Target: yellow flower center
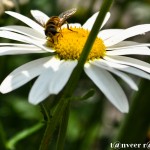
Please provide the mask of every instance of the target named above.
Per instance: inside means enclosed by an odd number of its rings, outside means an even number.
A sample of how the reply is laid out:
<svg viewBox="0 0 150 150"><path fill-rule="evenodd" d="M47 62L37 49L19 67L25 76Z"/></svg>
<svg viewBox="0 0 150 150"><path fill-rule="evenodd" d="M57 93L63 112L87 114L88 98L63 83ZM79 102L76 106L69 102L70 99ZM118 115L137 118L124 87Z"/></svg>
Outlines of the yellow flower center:
<svg viewBox="0 0 150 150"><path fill-rule="evenodd" d="M89 34L89 31L82 28L72 28L71 26L70 30L66 28L64 28L57 34L53 37L54 42L53 43L51 39L48 39L47 44L50 47L54 49L56 53L58 58L66 60L78 60L82 51L86 41ZM101 39L97 37L93 45L89 55L87 59L88 60L98 59L103 57L105 55L106 49L106 48L102 40L103 39Z"/></svg>

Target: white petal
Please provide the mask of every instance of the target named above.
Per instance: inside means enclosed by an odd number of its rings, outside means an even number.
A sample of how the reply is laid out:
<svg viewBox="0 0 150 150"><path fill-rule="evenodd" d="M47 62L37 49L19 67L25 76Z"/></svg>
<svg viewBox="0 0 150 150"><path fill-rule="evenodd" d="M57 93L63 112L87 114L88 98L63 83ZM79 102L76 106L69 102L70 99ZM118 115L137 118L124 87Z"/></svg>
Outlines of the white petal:
<svg viewBox="0 0 150 150"><path fill-rule="evenodd" d="M20 87L31 80L32 79L37 76L41 74L47 67L47 62L52 58L50 57L46 57L44 58L38 59L25 64L21 66L16 69L5 78L0 87L0 91L3 93L7 93Z"/></svg>
<svg viewBox="0 0 150 150"><path fill-rule="evenodd" d="M38 24L34 21L29 18L18 13L9 11L6 11L4 12L14 17L15 18L16 18L23 22L32 28L36 30L42 34L44 34L43 30L44 32L44 28Z"/></svg>
<svg viewBox="0 0 150 150"><path fill-rule="evenodd" d="M105 95L112 103L113 104L122 112L128 112L128 102L126 96L123 91L119 84L118 83L112 76L109 72L101 68L97 67L94 65L85 65L84 69L86 73L91 79Z"/></svg>
<svg viewBox="0 0 150 150"><path fill-rule="evenodd" d="M142 24L144 25L140 25L134 26L124 30L118 34L113 36L110 38L104 41L105 45L108 47L116 44L126 39L137 35L142 34L146 32L150 31L150 24Z"/></svg>
<svg viewBox="0 0 150 150"><path fill-rule="evenodd" d="M97 14L96 12L93 16L92 14L92 17L91 17L84 23L83 28L89 30L89 32L92 28L99 13L98 11ZM110 13L108 12L105 17L103 22L100 28L100 29L105 25L108 20L110 16Z"/></svg>
<svg viewBox="0 0 150 150"><path fill-rule="evenodd" d="M111 62L106 60L101 59L100 63L104 66L107 67L111 67L116 69L119 70L132 74L146 79L150 80L150 74L147 73L143 71L130 66L125 65L116 63L115 62Z"/></svg>
<svg viewBox="0 0 150 150"><path fill-rule="evenodd" d="M110 47L107 47L107 50L114 50L124 48L128 48L141 47L146 47L150 46L150 43L141 43L130 41L123 41L121 42L116 44Z"/></svg>
<svg viewBox="0 0 150 150"><path fill-rule="evenodd" d="M31 28L23 26L4 26L6 27L1 27L0 30L12 31L15 32L20 33L24 35L26 35L35 39L41 40L45 40L45 35L41 34L35 30Z"/></svg>
<svg viewBox="0 0 150 150"><path fill-rule="evenodd" d="M58 94L63 88L67 82L73 70L77 64L77 61L65 61L59 66L58 70L55 71L55 75L54 75L51 83L50 84L49 88L50 94Z"/></svg>
<svg viewBox="0 0 150 150"><path fill-rule="evenodd" d="M44 100L46 98L50 95L52 94L56 94L60 92L65 85L69 78L71 73L75 66L76 66L77 62L73 62L67 61L68 62L61 61L58 59L53 58L50 63L52 65L48 66L48 69L39 76L32 88L29 95L29 102L33 104L37 104Z"/></svg>
<svg viewBox="0 0 150 150"><path fill-rule="evenodd" d="M113 49L126 48L127 46L127 48L131 46L135 46L143 43L140 43L132 41L123 41L121 42L120 42L110 47L109 48L109 49ZM124 30L120 30L120 31L119 30L117 34L119 34L119 32ZM114 35L115 35L115 34L114 33Z"/></svg>
<svg viewBox="0 0 150 150"><path fill-rule="evenodd" d="M137 91L138 90L138 86L136 84L133 80L132 78L131 78L126 74L111 67L104 65L103 66L103 61L101 64L101 60L97 60L92 62L91 63L99 67L109 71L116 75L126 82L133 90Z"/></svg>
<svg viewBox="0 0 150 150"><path fill-rule="evenodd" d="M140 60L136 59L123 56L108 56L110 57L106 56L103 58L107 60L107 61L114 62L119 64L123 64L135 67L145 71L149 73L150 73L150 64Z"/></svg>
<svg viewBox="0 0 150 150"><path fill-rule="evenodd" d="M8 31L0 31L0 37L9 39L18 41L26 43L30 43L29 40L29 38L25 36L15 33Z"/></svg>
<svg viewBox="0 0 150 150"><path fill-rule="evenodd" d="M47 15L42 12L38 10L31 10L31 13L32 15L36 20L37 21L42 25L44 26L49 19L49 17Z"/></svg>
<svg viewBox="0 0 150 150"><path fill-rule="evenodd" d="M53 79L56 74L56 72L59 68L60 64L64 62L63 61L59 61L61 60L55 58L54 56L50 61L46 62L48 63L44 65L47 69L41 74L35 82L30 92L29 97L29 102L33 104L37 104L44 100L46 98L50 95L49 88L50 83L53 82ZM56 81L55 85L57 83Z"/></svg>
<svg viewBox="0 0 150 150"><path fill-rule="evenodd" d="M12 47L8 46L5 46L1 47L0 45L0 56L7 55L15 55L22 54L37 53L43 53L47 51L44 51L37 47L33 46L32 47L30 46L20 46L22 47L16 46L10 46Z"/></svg>
<svg viewBox="0 0 150 150"><path fill-rule="evenodd" d="M107 55L111 55L109 56L113 55L111 56L116 55L150 55L150 49L147 47L136 47L136 46L133 48L126 48L120 49L109 51L107 51Z"/></svg>
<svg viewBox="0 0 150 150"><path fill-rule="evenodd" d="M48 48L45 46L44 47L45 41L43 44L43 41L38 41L24 35L18 34L13 32L7 31L0 31L0 37L9 39L18 41L26 43L32 44L46 51L50 52L54 52L52 49Z"/></svg>
<svg viewBox="0 0 150 150"><path fill-rule="evenodd" d="M103 28L103 27L107 22L109 19L111 14L109 13L111 12L107 12L107 13L100 28L100 29Z"/></svg>
<svg viewBox="0 0 150 150"><path fill-rule="evenodd" d="M115 69L111 70L113 69L109 70L111 72L115 74L127 83L130 87L131 88L136 91L138 91L138 87L134 80L126 74L117 70L113 70Z"/></svg>
<svg viewBox="0 0 150 150"><path fill-rule="evenodd" d="M122 29L105 29L107 30L102 30L98 33L98 37L104 40L105 40L113 36L118 34L122 31L124 30Z"/></svg>
<svg viewBox="0 0 150 150"><path fill-rule="evenodd" d="M52 68L49 68L41 74L35 82L29 94L29 101L30 103L35 105L39 103L45 99L50 95L49 89L49 85L52 80L52 79L54 75L54 70L53 72Z"/></svg>
<svg viewBox="0 0 150 150"><path fill-rule="evenodd" d="M10 46L23 47L35 47L32 45L26 44L12 43L0 43L0 47L5 46Z"/></svg>
<svg viewBox="0 0 150 150"><path fill-rule="evenodd" d="M46 98L50 95L59 93L66 83L67 82L70 75L76 64L76 63L71 62L67 62L61 61L57 59L52 59L54 65L55 63L55 66L51 65L46 71L42 73L36 81L31 90L29 97L29 102L33 104L37 104L44 100ZM65 69L66 71L63 70Z"/></svg>
<svg viewBox="0 0 150 150"><path fill-rule="evenodd" d="M85 29L89 30L90 31L91 30L96 19L99 13L100 12L96 12L93 16L92 14L92 17L91 17L86 21L82 27Z"/></svg>

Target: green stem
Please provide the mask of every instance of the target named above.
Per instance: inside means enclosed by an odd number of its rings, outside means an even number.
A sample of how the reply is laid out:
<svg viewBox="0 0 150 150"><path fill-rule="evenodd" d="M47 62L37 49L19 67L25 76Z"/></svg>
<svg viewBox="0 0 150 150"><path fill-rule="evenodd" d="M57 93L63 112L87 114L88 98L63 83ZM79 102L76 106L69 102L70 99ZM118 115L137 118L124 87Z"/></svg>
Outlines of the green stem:
<svg viewBox="0 0 150 150"><path fill-rule="evenodd" d="M48 120L46 129L41 143L39 150L47 150L49 149L49 145L52 138L53 133L58 125L58 124L62 118L62 114L63 114L68 104L68 100L67 99L63 100L65 99L61 99L59 102L59 103L56 107L53 114L54 114L50 120Z"/></svg>
<svg viewBox="0 0 150 150"><path fill-rule="evenodd" d="M29 128L22 131L16 135L7 142L7 144L6 144L8 149L14 149L15 145L16 143L17 145L17 142L27 137L28 136L29 136L37 131L43 127L43 124L41 123L39 123Z"/></svg>
<svg viewBox="0 0 150 150"><path fill-rule="evenodd" d="M70 105L70 100L64 112L61 122L59 132L57 144L57 148L55 149L59 150L63 150L64 145L65 141L66 134L67 130L68 121L69 119Z"/></svg>
<svg viewBox="0 0 150 150"><path fill-rule="evenodd" d="M42 141L40 146L40 150L48 150L50 140L51 140L53 132L55 131L56 125L57 127L59 122L62 118L62 114L64 114L64 112L67 106L71 96L73 93L74 89L75 89L77 84L80 77L80 75L83 69L83 67L87 59L89 53L96 38L103 21L111 5L113 0L104 0L101 7L100 12L95 22L87 40L84 47L80 57L78 63L76 67L72 73L70 78L63 92L62 96L59 101L53 114L53 116L48 124Z"/></svg>
<svg viewBox="0 0 150 150"><path fill-rule="evenodd" d="M98 33L99 33L99 30L102 24L107 12L108 12L113 1L114 0L104 0L101 6L99 15L98 15L96 20L89 35L85 44L82 52L80 57L78 61L78 63L76 67L73 71L69 80L64 91L64 96L67 97L71 96L77 84L80 77L80 75L83 69L83 67L86 61L91 49L94 42L96 38Z"/></svg>
<svg viewBox="0 0 150 150"><path fill-rule="evenodd" d="M143 144L146 139L147 134L150 126L150 85L150 81L144 80L141 83L139 91L133 100L132 105L131 104L129 115L128 113L120 129L118 136L115 140L115 141L119 141L121 143L136 143ZM126 149L128 149L127 147Z"/></svg>

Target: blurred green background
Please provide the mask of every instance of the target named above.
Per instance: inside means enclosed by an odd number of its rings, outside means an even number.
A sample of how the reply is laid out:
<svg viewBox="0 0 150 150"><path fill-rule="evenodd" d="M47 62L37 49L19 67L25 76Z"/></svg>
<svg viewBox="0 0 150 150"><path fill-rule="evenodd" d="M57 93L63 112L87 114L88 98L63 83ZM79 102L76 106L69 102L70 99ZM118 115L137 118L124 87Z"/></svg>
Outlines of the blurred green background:
<svg viewBox="0 0 150 150"><path fill-rule="evenodd" d="M65 147L65 150L104 150L110 147L110 143L116 135L121 123L125 116L126 115L121 113L107 101L105 97L85 75L83 74L74 95L81 95L88 90L92 88L95 89L95 93L93 97L85 101L72 103ZM0 150L4 150L1 146L2 140L9 140L18 133L33 126L38 123L43 121L42 113L39 106L33 106L28 103L28 94L33 83L34 83L35 79L22 87L10 93L4 95L0 94L0 133L4 139L0 139ZM62 0L2 0L0 3L0 26L22 24L21 22L3 13L7 10L16 11L31 18L30 10L35 9L41 10L49 16L58 15L62 12L74 7L78 9L77 13L68 20L68 22L78 22L82 24L94 13L99 10L102 1L100 0ZM115 0L111 10L111 16L104 28L127 28L139 24L150 23L150 0ZM30 61L41 57L41 54L32 54L28 55L0 56L0 83L12 71L23 64ZM14 149L19 150L38 150L39 145L44 132L44 128L41 129L20 141L15 145ZM132 98L138 93L133 91L118 78L118 81L122 86L126 93L130 103L132 102ZM148 34L145 36L137 36L134 40L142 42L150 42L150 35ZM145 141L150 141L150 129L145 137ZM54 139L51 144L51 149L54 150L56 137L54 134ZM140 83L140 79L133 76L134 80L138 83ZM140 59L148 61L149 57L140 57ZM8 42L10 41L0 38L0 42ZM146 81L146 86L150 86L150 82ZM150 115L142 117L149 119ZM58 131L56 130L56 136ZM136 116L138 120L138 116Z"/></svg>

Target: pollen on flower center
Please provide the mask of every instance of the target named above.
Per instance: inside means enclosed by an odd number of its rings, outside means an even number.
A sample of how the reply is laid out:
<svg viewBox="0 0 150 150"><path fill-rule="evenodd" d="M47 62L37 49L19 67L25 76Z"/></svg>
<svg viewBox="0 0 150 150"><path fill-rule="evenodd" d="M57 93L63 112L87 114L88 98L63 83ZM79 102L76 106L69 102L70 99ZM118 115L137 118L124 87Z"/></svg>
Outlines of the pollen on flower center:
<svg viewBox="0 0 150 150"><path fill-rule="evenodd" d="M54 43L48 40L47 43L49 47L53 48L56 52L57 56L61 59L62 59L69 60L67 59L76 60L76 59L78 60L82 51L86 41L89 34L89 31L82 28L69 28L72 30L66 29L68 28L64 28L62 29L61 29L60 33L59 33L54 37L55 39ZM88 57L87 60L90 60L102 58L105 54L106 50L106 48L102 40L103 39L101 39L97 37L95 41Z"/></svg>

